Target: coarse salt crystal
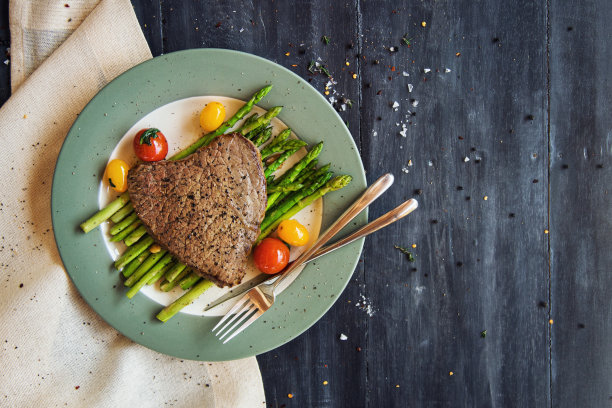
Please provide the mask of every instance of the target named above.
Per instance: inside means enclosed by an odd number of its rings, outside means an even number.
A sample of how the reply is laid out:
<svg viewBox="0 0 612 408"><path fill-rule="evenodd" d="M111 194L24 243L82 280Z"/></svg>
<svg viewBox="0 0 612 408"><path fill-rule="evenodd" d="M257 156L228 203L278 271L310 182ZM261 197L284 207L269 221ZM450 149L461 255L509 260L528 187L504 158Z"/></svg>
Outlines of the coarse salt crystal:
<svg viewBox="0 0 612 408"><path fill-rule="evenodd" d="M428 73L431 72L431 69L427 68L424 68L423 71L424 73Z"/></svg>
<svg viewBox="0 0 612 408"><path fill-rule="evenodd" d="M407 127L403 122L402 124L402 129L399 133L402 137L406 137L407 133Z"/></svg>
<svg viewBox="0 0 612 408"><path fill-rule="evenodd" d="M242 28L238 31L241 33L246 29Z"/></svg>
<svg viewBox="0 0 612 408"><path fill-rule="evenodd" d="M396 101L394 101L392 107L394 110L398 110L396 109L400 106L398 102Z"/></svg>
<svg viewBox="0 0 612 408"><path fill-rule="evenodd" d="M402 76L406 77L410 76L408 75L410 74L405 71L403 71L402 74Z"/></svg>
<svg viewBox="0 0 612 408"><path fill-rule="evenodd" d="M389 50L391 52L395 52L396 50L396 48L394 47L390 47Z"/></svg>
<svg viewBox="0 0 612 408"><path fill-rule="evenodd" d="M408 164L408 166L413 166L413 163L411 159L409 159Z"/></svg>
<svg viewBox="0 0 612 408"><path fill-rule="evenodd" d="M469 162L470 161L469 157L466 156L463 160L465 162Z"/></svg>
<svg viewBox="0 0 612 408"><path fill-rule="evenodd" d="M346 111L346 104L341 104L340 108L342 112L343 111Z"/></svg>
<svg viewBox="0 0 612 408"><path fill-rule="evenodd" d="M341 333L339 337L339 338L341 341L345 341L349 339L348 338L345 334Z"/></svg>
<svg viewBox="0 0 612 408"><path fill-rule="evenodd" d="M373 137L375 137L379 134L375 131L373 131L372 134Z"/></svg>
<svg viewBox="0 0 612 408"><path fill-rule="evenodd" d="M433 166L433 162L430 160L428 160L427 164L430 168L431 167Z"/></svg>
<svg viewBox="0 0 612 408"><path fill-rule="evenodd" d="M413 85L411 84L407 84L408 91L411 93L413 90Z"/></svg>
<svg viewBox="0 0 612 408"><path fill-rule="evenodd" d="M451 69L447 68L445 69L445 73L450 73L451 71Z"/></svg>
<svg viewBox="0 0 612 408"><path fill-rule="evenodd" d="M409 173L409 169L407 167L403 167L402 169L402 173L403 172L407 174Z"/></svg>
<svg viewBox="0 0 612 408"><path fill-rule="evenodd" d="M419 103L419 101L417 100L413 100L411 103L413 107L417 107Z"/></svg>
<svg viewBox="0 0 612 408"><path fill-rule="evenodd" d="M9 65L10 60L8 59L7 58L4 62L5 65Z"/></svg>

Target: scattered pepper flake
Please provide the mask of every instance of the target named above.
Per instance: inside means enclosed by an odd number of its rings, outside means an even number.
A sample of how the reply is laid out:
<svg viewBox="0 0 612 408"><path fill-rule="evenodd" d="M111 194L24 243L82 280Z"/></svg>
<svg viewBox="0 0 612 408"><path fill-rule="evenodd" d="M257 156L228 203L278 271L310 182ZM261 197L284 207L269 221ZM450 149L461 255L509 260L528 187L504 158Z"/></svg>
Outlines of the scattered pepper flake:
<svg viewBox="0 0 612 408"><path fill-rule="evenodd" d="M393 73L396 69L396 67L394 66L393 67L392 65L391 70Z"/></svg>
<svg viewBox="0 0 612 408"><path fill-rule="evenodd" d="M458 51L456 54L456 57L460 57L461 55L460 51L459 53Z"/></svg>
<svg viewBox="0 0 612 408"><path fill-rule="evenodd" d="M327 90L323 93L326 95L329 95L330 92Z"/></svg>
<svg viewBox="0 0 612 408"><path fill-rule="evenodd" d="M322 42L326 45L328 45L330 41L330 37L329 37L325 35L323 35L321 39Z"/></svg>
<svg viewBox="0 0 612 408"><path fill-rule="evenodd" d="M546 228L544 231L545 234L548 234L549 232L548 228L547 230Z"/></svg>
<svg viewBox="0 0 612 408"><path fill-rule="evenodd" d="M484 338L485 338L487 334L487 330L483 330L480 334L481 337Z"/></svg>
<svg viewBox="0 0 612 408"><path fill-rule="evenodd" d="M323 385L328 385L328 381L324 380L326 381L323 381Z"/></svg>
<svg viewBox="0 0 612 408"><path fill-rule="evenodd" d="M550 326L551 325L554 323L553 319L550 319L549 322Z"/></svg>
<svg viewBox="0 0 612 408"><path fill-rule="evenodd" d="M357 74L355 73L353 73L352 78L355 79L357 78Z"/></svg>
<svg viewBox="0 0 612 408"><path fill-rule="evenodd" d="M286 56L290 56L290 52L286 52L285 55Z"/></svg>
<svg viewBox="0 0 612 408"><path fill-rule="evenodd" d="M293 394L289 393L288 396L288 398L292 399L293 398Z"/></svg>
<svg viewBox="0 0 612 408"><path fill-rule="evenodd" d="M397 388L400 388L400 385L398 384L397 383L395 387Z"/></svg>
<svg viewBox="0 0 612 408"><path fill-rule="evenodd" d="M484 196L485 197L483 198L486 202L488 200L488 196Z"/></svg>
<svg viewBox="0 0 612 408"><path fill-rule="evenodd" d="M426 27L427 24L426 21L422 21L421 24L422 27Z"/></svg>
<svg viewBox="0 0 612 408"><path fill-rule="evenodd" d="M417 245L416 244L412 244L412 247L413 249L417 247Z"/></svg>
<svg viewBox="0 0 612 408"><path fill-rule="evenodd" d="M345 61L345 65L347 66L351 66L350 65L349 61Z"/></svg>
<svg viewBox="0 0 612 408"><path fill-rule="evenodd" d="M451 370L449 373L449 376L453 376L454 374L453 370L452 372Z"/></svg>

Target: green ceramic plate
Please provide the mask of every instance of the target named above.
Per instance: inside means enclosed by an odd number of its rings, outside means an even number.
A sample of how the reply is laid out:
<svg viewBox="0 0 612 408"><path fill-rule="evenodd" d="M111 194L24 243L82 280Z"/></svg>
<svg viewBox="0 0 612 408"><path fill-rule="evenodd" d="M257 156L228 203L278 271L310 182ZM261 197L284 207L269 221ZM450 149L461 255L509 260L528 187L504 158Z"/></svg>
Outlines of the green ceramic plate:
<svg viewBox="0 0 612 408"><path fill-rule="evenodd" d="M167 54L142 63L118 77L99 92L80 114L67 136L57 161L52 190L52 214L55 237L65 268L82 296L99 315L120 332L134 341L159 352L186 359L210 361L220 361L244 358L271 350L296 337L312 325L333 305L348 282L357 263L363 244L361 240L309 264L295 282L278 297L276 306L243 333L224 345L210 333L219 318L179 314L166 323L158 322L154 315L163 307L141 294L129 300L98 230L85 234L78 228L79 224L97 210L99 181L110 154L119 140L136 121L157 108L175 100L200 95L222 95L244 100L267 83L273 83L274 88L259 105L265 109L278 105L285 106L279 118L308 143L326 142L319 162L332 162L334 172L353 175L353 181L347 188L324 197L323 227L329 225L366 187L364 171L356 146L341 119L325 99L303 79L288 70L265 59L236 51L212 49L196 49ZM353 222L353 227L365 224L368 215L364 212Z"/></svg>

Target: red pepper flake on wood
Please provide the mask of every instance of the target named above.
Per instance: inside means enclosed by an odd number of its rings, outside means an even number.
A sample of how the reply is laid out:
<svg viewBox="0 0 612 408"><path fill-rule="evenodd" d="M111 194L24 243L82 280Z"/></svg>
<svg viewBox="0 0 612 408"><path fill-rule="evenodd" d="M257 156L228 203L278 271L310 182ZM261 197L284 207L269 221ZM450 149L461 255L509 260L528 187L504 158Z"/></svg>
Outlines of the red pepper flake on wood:
<svg viewBox="0 0 612 408"><path fill-rule="evenodd" d="M219 28L221 26L221 22L220 21L216 23L215 28Z"/></svg>
<svg viewBox="0 0 612 408"><path fill-rule="evenodd" d="M396 67L394 66L392 66L391 69L392 72L396 71Z"/></svg>

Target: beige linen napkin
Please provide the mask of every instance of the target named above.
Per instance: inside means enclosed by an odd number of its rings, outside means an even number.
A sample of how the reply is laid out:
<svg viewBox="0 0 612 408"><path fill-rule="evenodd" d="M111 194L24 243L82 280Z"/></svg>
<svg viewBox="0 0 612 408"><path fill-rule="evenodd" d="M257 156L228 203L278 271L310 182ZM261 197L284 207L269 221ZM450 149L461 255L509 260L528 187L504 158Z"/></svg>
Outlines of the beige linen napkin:
<svg viewBox="0 0 612 408"><path fill-rule="evenodd" d="M13 96L0 108L0 304L0 406L27 407L75 406L82 407L156 407L165 405L183 407L249 407L266 406L261 377L255 358L225 363L208 363L180 360L162 355L134 343L111 328L85 304L65 273L54 242L51 221L50 198L53 170L64 137L78 114L99 89L125 70L152 57L129 0L34 2L11 0L9 7L10 16Z"/></svg>

